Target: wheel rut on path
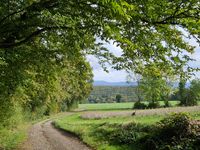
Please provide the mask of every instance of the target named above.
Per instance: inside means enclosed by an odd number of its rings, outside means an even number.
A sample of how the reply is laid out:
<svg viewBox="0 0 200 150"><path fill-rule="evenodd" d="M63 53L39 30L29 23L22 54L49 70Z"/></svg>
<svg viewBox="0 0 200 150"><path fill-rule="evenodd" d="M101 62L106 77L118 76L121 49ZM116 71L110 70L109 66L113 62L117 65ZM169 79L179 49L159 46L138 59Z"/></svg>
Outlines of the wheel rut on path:
<svg viewBox="0 0 200 150"><path fill-rule="evenodd" d="M29 132L29 136L28 137L27 142L24 143L21 149L22 150L92 150L78 138L71 134L60 130L55 128L52 124L52 121L47 121L45 122L38 123L34 125L33 125Z"/></svg>

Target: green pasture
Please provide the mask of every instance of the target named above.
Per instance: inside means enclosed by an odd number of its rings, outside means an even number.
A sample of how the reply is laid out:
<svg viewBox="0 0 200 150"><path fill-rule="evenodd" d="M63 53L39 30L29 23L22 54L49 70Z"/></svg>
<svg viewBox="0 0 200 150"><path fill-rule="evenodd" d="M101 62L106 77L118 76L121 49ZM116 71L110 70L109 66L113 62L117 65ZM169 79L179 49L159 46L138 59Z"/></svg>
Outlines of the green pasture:
<svg viewBox="0 0 200 150"><path fill-rule="evenodd" d="M132 150L137 149L137 146L131 145L124 145L114 144L114 145L109 143L107 137L106 139L107 134L108 134L115 131L120 125L127 124L133 122L139 125L146 126L152 126L165 117L165 116L161 115L143 116L135 116L119 117L115 117L99 119L84 119L82 118L80 113L69 116L66 116L59 119L58 119L54 122L56 127L60 128L73 133L80 137L83 141L92 147L98 150L124 150L122 149ZM194 113L190 113L191 117L195 119L200 119L200 112L192 112Z"/></svg>
<svg viewBox="0 0 200 150"><path fill-rule="evenodd" d="M103 103L87 104L79 104L79 109L84 110L123 110L132 109L132 108L134 104L134 102L124 102L122 103ZM170 101L169 103L173 106L177 105L180 102L178 101ZM159 102L161 106L164 106L164 101L161 101ZM149 102L145 102L143 103L147 103Z"/></svg>
<svg viewBox="0 0 200 150"><path fill-rule="evenodd" d="M85 143L89 145L93 148L99 150L117 150L132 149L127 145L120 145L122 146L116 145L111 145L106 139L106 133L103 132L112 132L116 127L118 125L127 123L135 121L147 124L152 124L161 119L162 118L161 116L143 117L134 118L132 117L116 117L101 119L82 119L79 114L75 114L75 115L64 117L60 119L56 120L55 125L57 127L65 130L71 132L80 137L81 140Z"/></svg>
<svg viewBox="0 0 200 150"><path fill-rule="evenodd" d="M88 110L116 110L121 109L119 110L124 109L132 109L132 108L134 104L134 102L129 102L125 103L103 103L87 104L79 104L79 109Z"/></svg>

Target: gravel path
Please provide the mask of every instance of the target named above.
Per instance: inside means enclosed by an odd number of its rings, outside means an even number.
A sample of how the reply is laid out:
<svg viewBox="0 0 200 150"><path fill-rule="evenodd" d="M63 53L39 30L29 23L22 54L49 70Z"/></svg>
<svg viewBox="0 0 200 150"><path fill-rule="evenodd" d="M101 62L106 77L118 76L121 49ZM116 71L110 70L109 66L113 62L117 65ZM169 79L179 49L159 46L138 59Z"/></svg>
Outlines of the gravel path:
<svg viewBox="0 0 200 150"><path fill-rule="evenodd" d="M22 146L21 150L90 150L90 148L81 142L78 138L73 135L63 131L61 131L55 128L54 127L51 123L51 121L45 121L47 122L42 122L34 125L30 130L28 139L26 143L24 143L23 148Z"/></svg>

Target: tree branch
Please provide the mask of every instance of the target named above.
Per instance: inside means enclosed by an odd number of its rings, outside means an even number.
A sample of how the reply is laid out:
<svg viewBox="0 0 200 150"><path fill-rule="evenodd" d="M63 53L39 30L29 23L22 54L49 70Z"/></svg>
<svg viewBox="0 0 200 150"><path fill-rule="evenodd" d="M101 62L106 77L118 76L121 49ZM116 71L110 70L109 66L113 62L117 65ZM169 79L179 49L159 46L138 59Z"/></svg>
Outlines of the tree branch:
<svg viewBox="0 0 200 150"><path fill-rule="evenodd" d="M23 11L25 10L23 9L24 10L20 10L12 13L6 16L0 20L0 24L2 24L6 19L10 17Z"/></svg>
<svg viewBox="0 0 200 150"><path fill-rule="evenodd" d="M59 29L66 29L64 30L69 29L71 28L72 29L71 27L63 26L53 26L51 27L43 27L42 29L38 29L30 34L30 35L27 36L18 42L11 42L9 43L5 42L1 42L0 44L0 48L7 48L5 49L9 48L12 48L28 42L35 37L46 31L58 30ZM90 26L85 26L83 27L78 27L76 28L82 29L86 29L92 27Z"/></svg>

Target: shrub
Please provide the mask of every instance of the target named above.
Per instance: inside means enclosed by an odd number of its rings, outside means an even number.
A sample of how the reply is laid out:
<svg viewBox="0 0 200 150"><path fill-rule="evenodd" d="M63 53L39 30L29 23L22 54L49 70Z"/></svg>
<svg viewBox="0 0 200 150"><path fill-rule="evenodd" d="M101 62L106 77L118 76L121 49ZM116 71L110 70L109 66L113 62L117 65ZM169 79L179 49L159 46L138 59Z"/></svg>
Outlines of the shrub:
<svg viewBox="0 0 200 150"><path fill-rule="evenodd" d="M121 125L121 127L120 127L110 134L110 140L115 143L122 144L131 144L136 142L143 137L147 135L147 131L148 132L152 129L148 126L147 126L139 124L133 123L128 123L130 124Z"/></svg>
<svg viewBox="0 0 200 150"><path fill-rule="evenodd" d="M147 105L138 101L134 103L133 109L146 109L147 107Z"/></svg>
<svg viewBox="0 0 200 150"><path fill-rule="evenodd" d="M194 144L196 141L196 137L194 136L190 122L190 118L187 114L181 113L176 113L178 114L173 114L165 118L158 123L155 127L156 128L154 132L151 133L143 139L141 140L141 144L144 146L143 149L154 150L191 150L196 148Z"/></svg>
<svg viewBox="0 0 200 150"><path fill-rule="evenodd" d="M191 134L190 122L190 118L187 114L183 113L175 113L162 120L158 123L158 128L160 136L161 137L166 140L166 139L177 138L175 139L180 139L189 135L190 134Z"/></svg>
<svg viewBox="0 0 200 150"><path fill-rule="evenodd" d="M164 103L164 107L172 107L171 103L167 100L165 100Z"/></svg>
<svg viewBox="0 0 200 150"><path fill-rule="evenodd" d="M155 108L159 108L160 106L161 105L157 102L150 102L147 107L147 108L151 109Z"/></svg>

